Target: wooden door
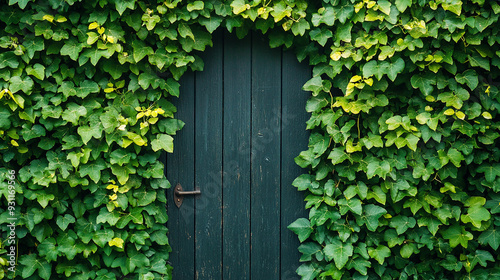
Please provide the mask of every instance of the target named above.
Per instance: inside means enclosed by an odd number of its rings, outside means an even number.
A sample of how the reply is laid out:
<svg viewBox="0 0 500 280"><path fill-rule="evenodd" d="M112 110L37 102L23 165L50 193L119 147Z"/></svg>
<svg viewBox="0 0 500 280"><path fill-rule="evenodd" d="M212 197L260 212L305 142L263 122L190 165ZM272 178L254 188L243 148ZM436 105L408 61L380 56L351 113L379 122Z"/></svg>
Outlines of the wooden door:
<svg viewBox="0 0 500 280"><path fill-rule="evenodd" d="M173 201L173 188L168 190L169 238L172 249L170 261L174 268L173 280L204 279L245 280L299 279L295 272L299 264L298 237L286 227L300 217L306 217L303 196L290 183L303 172L294 162L294 157L307 148L308 134L305 123L309 119L304 107L309 94L301 90L302 85L310 78L311 72L308 66L297 62L294 54L276 49L270 49L264 36L250 35L241 41L228 34L214 37L214 47L207 50L203 55L205 70L201 72L186 74L181 83L181 96L177 103L178 110L177 117L187 124L175 137L175 152L167 157L166 174L173 186L180 183L185 191L200 188L201 195L184 197L182 206L178 208Z"/></svg>

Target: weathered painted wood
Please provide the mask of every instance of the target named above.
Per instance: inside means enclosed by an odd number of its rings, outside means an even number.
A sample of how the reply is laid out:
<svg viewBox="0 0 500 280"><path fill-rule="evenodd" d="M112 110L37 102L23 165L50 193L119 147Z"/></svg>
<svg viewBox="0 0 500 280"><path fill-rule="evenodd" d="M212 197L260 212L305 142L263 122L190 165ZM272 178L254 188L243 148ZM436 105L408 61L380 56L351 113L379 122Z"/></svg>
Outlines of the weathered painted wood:
<svg viewBox="0 0 500 280"><path fill-rule="evenodd" d="M184 127L175 137L175 146L174 153L167 156L166 167L166 176L172 185L171 189L167 191L167 211L169 218L167 225L169 232L169 241L172 248L172 252L170 256L170 262L175 269L173 271L173 279L194 279L194 271L195 255L194 242L195 238L194 231L194 199L185 199L181 209L177 208L173 200L173 189L178 182L186 189L194 185L194 153L191 152L195 142L194 131L195 131L194 110L194 98L195 94L193 73L186 73L181 81L181 99L174 102L178 110L176 117L182 120L186 123Z"/></svg>
<svg viewBox="0 0 500 280"><path fill-rule="evenodd" d="M307 213L304 207L304 199L303 194L299 192L292 185L293 180L305 171L295 164L294 158L299 155L301 151L307 150L307 146L309 134L306 130L306 122L310 115L304 110L309 94L300 89L311 76L311 70L306 63L299 64L295 55L291 52L284 52L282 66L282 80L283 88L282 92L281 137L282 148L281 152L282 156L281 167L281 280L290 280L301 279L295 272L299 265L300 254L297 249L300 244L296 235L286 227L299 217L307 217Z"/></svg>
<svg viewBox="0 0 500 280"><path fill-rule="evenodd" d="M175 138L175 154L167 156L167 176L173 185L180 181L186 191L199 186L202 194L196 198L186 197L180 211L173 203L170 189L168 204L170 242L173 249L170 260L174 268L174 279L250 279L282 280L299 279L295 273L299 257L297 236L285 228L297 218L306 216L302 195L290 183L303 172L292 159L307 147L308 134L304 126L308 116L304 109L308 94L300 90L311 74L308 66L298 64L293 54L270 48L261 34L253 34L240 41L233 35L219 33L214 40L214 48L208 50L201 55L205 63L205 70L195 75L189 73L183 76L177 117L186 122L186 126Z"/></svg>
<svg viewBox="0 0 500 280"><path fill-rule="evenodd" d="M239 41L234 35L226 35L224 46L224 140L223 165L224 176L223 201L223 264L224 270L223 279L250 279L250 169L251 97L251 41L249 37Z"/></svg>
<svg viewBox="0 0 500 280"><path fill-rule="evenodd" d="M265 279L278 279L280 272L280 173L281 158L280 151L281 138L280 123L281 93L281 53L279 49L269 49L267 39L263 36L257 36L253 35L252 42L252 131L251 180L252 184L251 199L251 278L256 280Z"/></svg>
<svg viewBox="0 0 500 280"><path fill-rule="evenodd" d="M222 186L221 182L222 174L222 128L223 122L222 118L223 108L223 55L222 48L208 48L204 53L205 71L197 72L195 78L195 89L196 93L195 104L195 143L194 147L195 159L195 185L200 188L202 194L195 200L196 214L195 230L196 234L195 249L196 254L195 261L196 272L195 279L221 279L222 275ZM213 42L219 46L222 42L222 36L216 36Z"/></svg>

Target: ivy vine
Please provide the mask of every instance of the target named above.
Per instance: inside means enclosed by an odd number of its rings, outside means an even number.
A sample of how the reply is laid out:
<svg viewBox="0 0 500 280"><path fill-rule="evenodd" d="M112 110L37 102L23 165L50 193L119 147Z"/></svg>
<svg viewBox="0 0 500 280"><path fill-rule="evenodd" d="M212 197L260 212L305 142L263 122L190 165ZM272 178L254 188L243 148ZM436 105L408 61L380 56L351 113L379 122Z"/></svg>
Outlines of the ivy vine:
<svg viewBox="0 0 500 280"><path fill-rule="evenodd" d="M311 132L308 149L297 156L296 163L310 171L293 181L298 190L305 191L309 219L299 219L289 226L301 241L302 264L296 272L304 279L481 279L500 277L499 257L500 235L500 100L498 79L500 64L499 4L495 1L473 0L327 0L139 1L135 0L61 1L3 0L0 21L0 172L5 176L0 183L0 217L4 227L9 216L6 201L9 195L8 172L16 171L16 231L19 244L15 274L7 270L7 258L0 258L0 279L6 276L21 279L170 279L165 189L170 188L159 159L162 152L172 152L175 133L185 125L174 117L176 110L169 100L179 97L179 80L186 70L202 71L203 63L197 54L212 46L211 34L222 27L243 37L253 28L268 35L270 47L294 48L299 60L307 60L313 67L313 77L303 87L312 93L305 109L312 114L306 125ZM0 254L5 257L7 236L1 236Z"/></svg>

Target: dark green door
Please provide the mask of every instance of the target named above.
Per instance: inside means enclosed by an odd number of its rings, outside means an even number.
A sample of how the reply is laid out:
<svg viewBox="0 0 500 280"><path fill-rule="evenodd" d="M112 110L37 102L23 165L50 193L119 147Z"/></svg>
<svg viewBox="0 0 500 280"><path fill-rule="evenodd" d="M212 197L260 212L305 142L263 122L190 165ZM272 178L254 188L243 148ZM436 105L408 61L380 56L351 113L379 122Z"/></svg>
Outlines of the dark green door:
<svg viewBox="0 0 500 280"><path fill-rule="evenodd" d="M214 38L214 47L204 52L205 71L192 74L186 74L181 83L181 96L179 101L177 117L187 124L175 138L175 152L167 157L166 174L173 186L180 183L185 191L200 188L201 195L185 197L179 209L173 202L173 188L168 191L169 237L173 251L170 260L174 268L174 280L203 279L241 280L246 279L266 280L283 279L300 279L294 273L299 265L298 238L286 227L299 217L305 217L303 197L290 183L304 171L294 164L293 158L307 148L308 135L305 124L308 117L304 107L309 94L301 90L302 85L310 78L311 72L308 66L297 62L294 54L269 48L265 37L253 35L241 40L226 35Z"/></svg>

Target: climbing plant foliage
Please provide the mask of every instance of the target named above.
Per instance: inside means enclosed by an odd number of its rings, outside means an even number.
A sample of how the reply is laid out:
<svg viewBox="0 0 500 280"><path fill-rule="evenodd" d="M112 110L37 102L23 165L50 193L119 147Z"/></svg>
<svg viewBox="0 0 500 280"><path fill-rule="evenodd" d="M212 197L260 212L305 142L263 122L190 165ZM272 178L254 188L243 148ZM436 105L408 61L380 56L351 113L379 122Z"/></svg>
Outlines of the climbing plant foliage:
<svg viewBox="0 0 500 280"><path fill-rule="evenodd" d="M3 0L0 12L0 172L1 221L3 229L11 215L7 209L11 178L14 171L18 248L15 274L7 270L5 233L2 237L0 278L33 279L170 279L165 189L169 187L160 158L163 152L172 152L175 133L183 127L183 122L174 118L176 109L170 101L179 96L179 80L185 71L204 69L199 54L212 45L211 34L221 28L243 37L253 28L267 35L271 47L291 48L313 67L313 76L303 87L312 93L305 109L312 114L306 125L311 132L308 149L296 157L296 163L310 171L294 180L294 186L304 193L310 219L300 218L288 227L298 235L302 255L297 273L304 279L491 279L500 277L499 259L500 233L500 96L499 92L500 44L499 4L495 1L473 0L315 0L152 1L118 0L82 1L70 0Z"/></svg>

